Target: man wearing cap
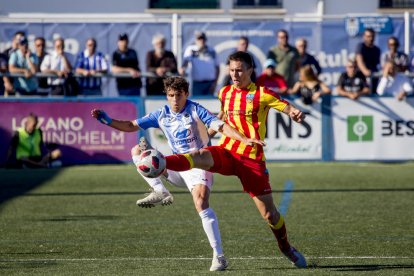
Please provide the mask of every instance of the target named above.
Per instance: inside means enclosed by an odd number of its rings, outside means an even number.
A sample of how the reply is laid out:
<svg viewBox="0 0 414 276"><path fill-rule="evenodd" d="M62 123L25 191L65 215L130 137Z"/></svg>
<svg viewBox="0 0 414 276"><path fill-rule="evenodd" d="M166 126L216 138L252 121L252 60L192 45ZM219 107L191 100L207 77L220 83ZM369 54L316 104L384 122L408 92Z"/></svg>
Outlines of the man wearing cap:
<svg viewBox="0 0 414 276"><path fill-rule="evenodd" d="M37 56L30 51L28 45L28 41L26 37L20 37L18 44L18 49L11 53L9 61L9 69L10 73L24 74L24 77L20 77L14 78L14 87L16 92L22 95L33 95L37 92L38 84L37 78L33 76L37 72L38 61Z"/></svg>
<svg viewBox="0 0 414 276"><path fill-rule="evenodd" d="M280 74L276 73L275 69L276 67L276 62L272 59L267 59L264 64L263 66L264 70L262 74L257 78L256 83L257 86L262 86L267 88L272 91L276 92L280 94L285 94L287 91L287 85L285 79Z"/></svg>
<svg viewBox="0 0 414 276"><path fill-rule="evenodd" d="M139 96L142 85L141 78L141 74L139 64L138 56L135 50L128 48L129 39L127 33L121 33L118 38L118 46L117 50L113 53L112 58L112 73L127 73L131 75L131 78L117 78L117 87L119 95L124 96Z"/></svg>
<svg viewBox="0 0 414 276"><path fill-rule="evenodd" d="M216 53L214 49L206 44L207 38L204 32L195 32L195 43L187 47L184 53L183 60L183 65L180 69L180 74L184 75L186 69L191 62L192 94L194 95L213 95L216 87L219 74L219 61Z"/></svg>

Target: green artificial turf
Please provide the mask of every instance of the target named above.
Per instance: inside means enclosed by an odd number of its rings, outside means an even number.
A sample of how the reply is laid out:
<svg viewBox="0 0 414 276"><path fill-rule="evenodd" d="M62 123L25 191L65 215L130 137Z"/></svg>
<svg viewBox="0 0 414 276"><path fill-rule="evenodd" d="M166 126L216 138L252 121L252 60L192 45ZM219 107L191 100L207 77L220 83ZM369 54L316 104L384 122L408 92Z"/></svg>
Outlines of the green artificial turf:
<svg viewBox="0 0 414 276"><path fill-rule="evenodd" d="M135 205L136 200L149 190L132 165L112 166L80 166L61 169L39 170L0 170L0 275L200 275L209 274L212 252L202 228L200 219L194 207L188 190L167 186L174 194L175 201L171 206L142 209ZM210 202L218 217L225 252L230 264L225 274L244 275L414 275L414 163L389 164L373 163L269 163L274 200L278 205L283 201L289 238L292 244L306 256L310 267L305 270L296 269L279 253L274 237L247 194L241 193L241 186L237 178L216 175ZM288 190L284 189L287 182L293 186Z"/></svg>

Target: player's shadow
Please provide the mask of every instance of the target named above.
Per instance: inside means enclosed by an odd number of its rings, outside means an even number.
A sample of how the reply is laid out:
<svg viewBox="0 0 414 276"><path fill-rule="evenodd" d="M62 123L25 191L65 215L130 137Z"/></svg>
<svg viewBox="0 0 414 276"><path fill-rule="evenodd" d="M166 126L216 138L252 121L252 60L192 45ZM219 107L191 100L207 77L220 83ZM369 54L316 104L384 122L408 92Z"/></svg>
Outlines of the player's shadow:
<svg viewBox="0 0 414 276"><path fill-rule="evenodd" d="M320 265L314 264L310 266L309 267L309 268L320 269L327 269L337 271L374 271L385 270L406 269L414 269L414 264L370 264L362 265L364 264L358 265L351 265Z"/></svg>
<svg viewBox="0 0 414 276"><path fill-rule="evenodd" d="M25 195L25 194L51 180L64 170L64 167L60 168L52 168L30 169L0 169L0 211L5 202L19 196ZM68 166L78 164L89 164L94 163L107 164L122 163L124 162L108 154L103 153L91 155L73 147L67 146L57 146L62 152L62 160L63 166ZM74 155L76 159L73 158Z"/></svg>

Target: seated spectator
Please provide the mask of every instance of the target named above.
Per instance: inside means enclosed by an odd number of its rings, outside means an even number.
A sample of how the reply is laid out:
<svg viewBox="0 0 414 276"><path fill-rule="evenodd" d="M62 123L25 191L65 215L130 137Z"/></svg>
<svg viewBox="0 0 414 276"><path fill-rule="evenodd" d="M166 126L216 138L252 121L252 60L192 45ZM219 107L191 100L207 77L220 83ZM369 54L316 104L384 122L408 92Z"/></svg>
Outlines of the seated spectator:
<svg viewBox="0 0 414 276"><path fill-rule="evenodd" d="M299 54L299 59L300 67L302 67L306 65L311 65L311 66L317 76L321 73L321 68L319 63L314 56L313 56L307 52L307 40L303 38L300 38L296 40L296 44L295 45L297 50Z"/></svg>
<svg viewBox="0 0 414 276"><path fill-rule="evenodd" d="M386 96L395 96L399 101L403 100L407 96L413 94L413 89L411 81L408 76L401 72L398 72L398 66L392 61L388 61L385 65L383 73L383 76L380 81L377 90L377 94L381 96L385 95Z"/></svg>
<svg viewBox="0 0 414 276"><path fill-rule="evenodd" d="M31 113L26 119L24 127L17 130L12 138L7 155L7 167L27 168L43 168L58 164L57 162L51 163L61 157L61 153L60 149L46 150L42 137L42 131L37 127L38 121L37 116Z"/></svg>
<svg viewBox="0 0 414 276"><path fill-rule="evenodd" d="M70 76L72 70L72 66L70 63L66 52L64 52L64 38L57 38L54 42L54 49L51 53L46 55L41 65L41 72L45 73L54 74L58 77L56 78L48 78L48 85L50 85L51 91L50 90L51 95L67 95L71 94L65 87L66 81Z"/></svg>
<svg viewBox="0 0 414 276"><path fill-rule="evenodd" d="M153 73L156 77L150 77L146 79L146 87L147 95L151 96L154 95L164 95L164 89L163 78L169 75L178 73L177 68L177 62L175 57L173 53L165 49L166 41L165 37L162 35L155 35L152 40L152 42L154 49L147 52L146 59L146 68L147 72Z"/></svg>
<svg viewBox="0 0 414 276"><path fill-rule="evenodd" d="M276 65L275 61L272 59L267 59L264 64L263 66L264 70L262 74L257 78L256 83L257 86L262 86L266 87L270 90L271 90L280 94L285 94L287 91L287 85L283 77L284 76L282 76L275 72Z"/></svg>
<svg viewBox="0 0 414 276"><path fill-rule="evenodd" d="M256 65L252 54L248 51L249 43L249 38L245 36L241 36L238 41L238 42L237 46L235 50L232 54L233 54L239 51L246 52L247 52L252 56L253 66L253 71L250 78L251 78L252 82L256 82L256 74L255 69L256 71ZM229 72L229 60L227 60L226 64L227 68L227 72L225 77L223 81L223 86L226 86L232 84L231 78Z"/></svg>
<svg viewBox="0 0 414 276"><path fill-rule="evenodd" d="M397 38L392 36L388 39L388 43L387 43L389 51L386 52L382 57L381 64L383 69L388 60L389 61L393 61L396 65L398 67L398 71L400 72L404 72L408 69L409 61L408 56L404 53L400 51L398 51L399 45L400 47L399 41Z"/></svg>
<svg viewBox="0 0 414 276"><path fill-rule="evenodd" d="M0 53L0 73L2 73L3 74L8 72L7 67L8 60L6 55L2 53ZM5 78L8 78L4 76L0 78L0 95L8 96L8 93L6 93L5 86Z"/></svg>
<svg viewBox="0 0 414 276"><path fill-rule="evenodd" d="M180 74L184 75L187 67L191 64L192 91L193 95L213 95L216 87L219 74L219 62L217 54L213 47L208 46L206 34L202 32L195 32L195 44L189 45L184 52L182 69L180 67Z"/></svg>
<svg viewBox="0 0 414 276"><path fill-rule="evenodd" d="M44 38L42 37L37 37L34 42L35 46L35 53L37 57L38 61L37 72L41 72L41 65L45 57L48 53L45 50L46 46L46 42ZM47 78L43 77L39 77L41 78L38 78L38 85L37 94L42 96L47 95L50 93L50 89Z"/></svg>
<svg viewBox="0 0 414 276"><path fill-rule="evenodd" d="M356 62L353 60L348 60L346 67L346 72L342 73L338 81L336 88L337 91L340 96L348 97L349 99L356 100L361 96L370 94L370 89L367 82L365 76L361 72L357 70Z"/></svg>
<svg viewBox="0 0 414 276"><path fill-rule="evenodd" d="M84 77L80 78L80 93L84 95L100 95L103 93L101 92L102 74L107 73L108 65L104 55L100 52L96 52L97 46L97 41L93 38L89 38L86 43L86 49L78 55L76 65L76 73L83 75Z"/></svg>
<svg viewBox="0 0 414 276"><path fill-rule="evenodd" d="M13 38L11 42L11 47L7 48L3 53L5 56L8 64L11 54L15 51L18 50L19 44L21 37L25 37L25 32L21 31L18 31L14 33ZM15 93L14 86L13 87L14 82L14 78L10 77L5 77L4 75L3 79L4 85L4 95L7 96Z"/></svg>
<svg viewBox="0 0 414 276"><path fill-rule="evenodd" d="M331 92L330 88L325 84L319 80L310 65L306 65L300 68L299 73L299 81L294 84L293 88L287 93L292 94L299 94L306 105L312 105L316 101L324 94L330 94Z"/></svg>
<svg viewBox="0 0 414 276"><path fill-rule="evenodd" d="M32 53L29 49L28 44L28 40L24 37L20 37L18 49L11 54L9 61L9 73L17 73L24 74L24 77L18 77L14 78L14 83L13 85L16 92L22 95L35 95L37 90L38 84L37 78L33 76L36 74L38 61L36 55Z"/></svg>
<svg viewBox="0 0 414 276"><path fill-rule="evenodd" d="M135 50L128 47L129 41L128 35L125 32L119 35L117 44L118 48L112 55L112 73L126 73L132 76L129 78L116 78L118 93L122 96L140 96L140 90L142 86L141 75L139 64L138 56Z"/></svg>

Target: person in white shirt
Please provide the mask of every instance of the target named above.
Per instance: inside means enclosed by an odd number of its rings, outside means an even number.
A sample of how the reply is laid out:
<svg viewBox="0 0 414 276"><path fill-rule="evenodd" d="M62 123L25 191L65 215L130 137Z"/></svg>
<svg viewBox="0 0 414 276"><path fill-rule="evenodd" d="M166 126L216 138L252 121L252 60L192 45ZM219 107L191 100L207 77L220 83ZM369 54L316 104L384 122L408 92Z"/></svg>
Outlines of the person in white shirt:
<svg viewBox="0 0 414 276"><path fill-rule="evenodd" d="M195 32L195 44L189 45L184 52L183 60L183 64L179 71L180 75L184 75L187 68L191 63L192 91L194 95L213 95L216 87L219 74L219 61L216 53L214 49L206 44L207 40L205 33L201 32Z"/></svg>
<svg viewBox="0 0 414 276"><path fill-rule="evenodd" d="M64 50L64 38L58 38L54 40L54 51L51 53L46 55L40 67L42 73L49 73L54 74L58 76L57 78L48 78L48 83L51 88L51 95L65 95L65 82L72 70L72 66L68 59L67 53Z"/></svg>
<svg viewBox="0 0 414 276"><path fill-rule="evenodd" d="M377 94L381 96L395 96L399 101L403 100L407 96L413 94L413 88L410 80L408 76L403 73L398 72L396 64L392 61L388 61L384 67L383 75L377 88Z"/></svg>

